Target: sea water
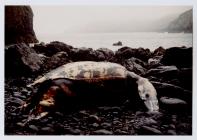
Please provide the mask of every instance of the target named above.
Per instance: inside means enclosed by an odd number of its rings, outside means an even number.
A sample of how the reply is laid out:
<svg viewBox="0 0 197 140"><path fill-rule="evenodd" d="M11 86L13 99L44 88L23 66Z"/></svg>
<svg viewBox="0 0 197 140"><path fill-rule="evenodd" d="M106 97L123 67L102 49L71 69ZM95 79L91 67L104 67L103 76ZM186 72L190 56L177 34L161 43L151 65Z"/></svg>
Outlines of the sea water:
<svg viewBox="0 0 197 140"><path fill-rule="evenodd" d="M160 46L165 47L163 48L178 47L184 46L188 47L192 47L193 45L193 35L190 33L170 33L164 32L166 33L150 32L133 32L131 33L67 33L59 35L47 36L42 36L38 37L39 40L48 43L52 41L60 41L65 43L74 47L86 47L95 49L102 48L108 48L114 51L124 46L127 46L133 48L137 48L141 47L144 48L148 48L152 51ZM121 41L123 45L121 46L113 46L113 43L119 42L117 41Z"/></svg>

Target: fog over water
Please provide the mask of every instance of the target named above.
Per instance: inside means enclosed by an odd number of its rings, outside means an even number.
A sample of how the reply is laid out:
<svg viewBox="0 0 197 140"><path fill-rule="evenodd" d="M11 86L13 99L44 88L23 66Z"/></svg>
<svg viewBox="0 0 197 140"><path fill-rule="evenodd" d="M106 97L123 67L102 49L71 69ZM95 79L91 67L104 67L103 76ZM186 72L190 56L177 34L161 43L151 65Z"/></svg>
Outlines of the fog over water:
<svg viewBox="0 0 197 140"><path fill-rule="evenodd" d="M61 34L71 32L71 33L76 32L81 32L85 33L90 32L116 32L149 31L157 27L154 26L161 26L167 22L167 23L175 18L180 14L189 9L191 9L191 6L32 6L34 14L34 28L38 36L40 35Z"/></svg>
<svg viewBox="0 0 197 140"><path fill-rule="evenodd" d="M90 47L96 49L102 47L111 48L109 49L116 50L122 46L115 47L111 45L118 41L122 41L124 46L139 48L138 47L148 48L152 50L160 46L167 48L177 46L192 46L192 34L186 34L180 33L176 34L164 33L156 33L166 27L169 23L175 19L182 13L192 8L191 6L31 6L33 10L34 14L34 29L39 40L47 43L53 41L61 41L66 43L75 47Z"/></svg>

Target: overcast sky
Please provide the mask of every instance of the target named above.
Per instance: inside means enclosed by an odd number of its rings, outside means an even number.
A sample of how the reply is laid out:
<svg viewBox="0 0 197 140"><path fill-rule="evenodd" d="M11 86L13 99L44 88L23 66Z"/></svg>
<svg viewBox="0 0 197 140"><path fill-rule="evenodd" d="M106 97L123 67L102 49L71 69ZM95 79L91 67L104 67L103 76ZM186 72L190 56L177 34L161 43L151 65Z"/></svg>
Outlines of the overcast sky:
<svg viewBox="0 0 197 140"><path fill-rule="evenodd" d="M34 29L37 35L41 35L60 34L74 32L84 32L82 33L91 32L119 32L134 31L140 29L146 28L153 23L163 19L177 15L192 8L193 7L187 6L31 6L33 10L34 14Z"/></svg>

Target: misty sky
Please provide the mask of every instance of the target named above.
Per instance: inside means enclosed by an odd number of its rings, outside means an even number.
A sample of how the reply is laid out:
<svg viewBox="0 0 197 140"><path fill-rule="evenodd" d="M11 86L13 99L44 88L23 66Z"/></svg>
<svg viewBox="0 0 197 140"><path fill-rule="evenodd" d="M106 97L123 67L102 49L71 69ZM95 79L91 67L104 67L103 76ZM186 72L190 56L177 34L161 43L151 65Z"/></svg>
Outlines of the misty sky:
<svg viewBox="0 0 197 140"><path fill-rule="evenodd" d="M64 34L64 33L81 32L85 33L88 32L120 32L143 31L152 26L154 27L157 23L160 24L164 24L165 20L172 19L176 17L181 13L188 10L193 7L187 6L31 6L33 10L34 14L34 29L37 35Z"/></svg>

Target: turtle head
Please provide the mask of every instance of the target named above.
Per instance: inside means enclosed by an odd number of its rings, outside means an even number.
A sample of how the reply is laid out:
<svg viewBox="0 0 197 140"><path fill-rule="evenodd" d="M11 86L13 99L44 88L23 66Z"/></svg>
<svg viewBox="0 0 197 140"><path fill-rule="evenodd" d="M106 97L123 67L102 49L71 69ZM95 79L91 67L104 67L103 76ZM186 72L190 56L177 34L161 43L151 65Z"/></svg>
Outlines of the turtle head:
<svg viewBox="0 0 197 140"><path fill-rule="evenodd" d="M149 111L153 112L154 111L158 111L159 109L158 101L157 97L157 93L154 87L150 82L148 79L144 78L139 78L138 82L137 80L138 87L138 91L141 101L142 99L145 105L148 110Z"/></svg>

